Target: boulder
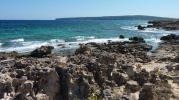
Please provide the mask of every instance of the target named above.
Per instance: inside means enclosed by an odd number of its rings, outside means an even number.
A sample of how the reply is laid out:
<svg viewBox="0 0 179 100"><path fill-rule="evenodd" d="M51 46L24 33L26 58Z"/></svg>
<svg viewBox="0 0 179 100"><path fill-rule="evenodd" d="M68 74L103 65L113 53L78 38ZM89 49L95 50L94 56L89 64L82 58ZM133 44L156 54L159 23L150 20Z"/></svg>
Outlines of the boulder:
<svg viewBox="0 0 179 100"><path fill-rule="evenodd" d="M5 91L5 87L4 89L6 82L5 84L4 80L0 80L0 98L1 100L4 96Z"/></svg>
<svg viewBox="0 0 179 100"><path fill-rule="evenodd" d="M140 85L141 86L142 86L149 81L150 77L149 71L148 73L144 68L142 71L138 73L136 72L134 75L133 79L139 83Z"/></svg>
<svg viewBox="0 0 179 100"><path fill-rule="evenodd" d="M79 77L79 79L77 81L78 84L76 85L78 85L77 88L78 91L76 91L77 97L80 99L84 99L88 98L89 90L90 87L88 82L85 78L81 77Z"/></svg>
<svg viewBox="0 0 179 100"><path fill-rule="evenodd" d="M134 93L140 90L140 86L139 85L136 81L130 80L131 81L127 81L126 85L126 89L130 91L131 94L131 92Z"/></svg>
<svg viewBox="0 0 179 100"><path fill-rule="evenodd" d="M179 40L179 35L173 34L169 34L171 35L164 36L160 38L160 40L167 41L174 41Z"/></svg>
<svg viewBox="0 0 179 100"><path fill-rule="evenodd" d="M128 75L124 73L117 72L113 72L112 74L112 78L116 83L118 86L121 86L125 84L129 79Z"/></svg>
<svg viewBox="0 0 179 100"><path fill-rule="evenodd" d="M142 90L139 95L139 100L158 100L157 96L155 92L155 85L150 83L145 83Z"/></svg>
<svg viewBox="0 0 179 100"><path fill-rule="evenodd" d="M79 49L76 50L75 54L90 54L91 52L91 48L89 46L82 44L81 44Z"/></svg>
<svg viewBox="0 0 179 100"><path fill-rule="evenodd" d="M132 42L141 43L145 43L145 41L143 37L132 37L128 39L132 41Z"/></svg>
<svg viewBox="0 0 179 100"><path fill-rule="evenodd" d="M145 30L145 27L144 27L140 25L138 25L137 28L139 30Z"/></svg>
<svg viewBox="0 0 179 100"><path fill-rule="evenodd" d="M49 99L51 100L53 100L56 99L54 98L59 99L58 97L60 90L60 84L59 83L60 79L59 81L60 78L56 71L53 69L48 69L48 70L45 76L43 78L42 76L42 81L40 81L40 85L42 88L44 92L48 97L49 95Z"/></svg>
<svg viewBox="0 0 179 100"><path fill-rule="evenodd" d="M51 53L54 48L55 47L49 46L40 46L42 47L35 49L37 50L32 51L30 55L32 57L39 57L39 58L49 55L47 54L51 54Z"/></svg>
<svg viewBox="0 0 179 100"><path fill-rule="evenodd" d="M59 44L56 46L65 47L65 44Z"/></svg>
<svg viewBox="0 0 179 100"><path fill-rule="evenodd" d="M128 64L124 64L121 66L123 71L125 71L128 75L129 77L133 77L134 75L134 67L132 65Z"/></svg>
<svg viewBox="0 0 179 100"><path fill-rule="evenodd" d="M153 24L146 28L152 28L150 27L155 28L162 29L160 28L167 30L168 31L175 30L179 30L179 21L177 20L157 20L159 21L155 20L157 21L150 21L147 23L151 24Z"/></svg>
<svg viewBox="0 0 179 100"><path fill-rule="evenodd" d="M119 37L120 39L124 39L125 38L124 35L120 35Z"/></svg>

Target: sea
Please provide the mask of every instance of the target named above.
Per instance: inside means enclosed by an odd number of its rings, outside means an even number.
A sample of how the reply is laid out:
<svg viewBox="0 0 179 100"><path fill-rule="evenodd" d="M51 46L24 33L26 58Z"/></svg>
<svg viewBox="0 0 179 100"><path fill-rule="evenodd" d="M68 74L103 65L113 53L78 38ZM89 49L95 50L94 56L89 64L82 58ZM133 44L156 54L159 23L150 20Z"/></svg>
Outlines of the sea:
<svg viewBox="0 0 179 100"><path fill-rule="evenodd" d="M48 45L56 47L55 48L55 52L67 51L68 50L73 50L79 47L79 44L84 43L96 42L97 43L105 43L109 41L110 40L115 42L116 41L128 41L128 38L131 37L135 36L139 36L144 38L148 44L152 45L154 49L157 48L158 44L162 41L160 41L160 37L168 34L174 33L175 34L179 34L179 31L164 31L166 30L152 28L144 30L138 30L136 26L139 25L147 25L149 20L142 20L138 19L134 20L135 19L129 20L131 19L125 20L115 20L85 19L81 19L76 20L75 19L71 20L1 20L0 23L0 52L10 52L15 51L21 53L25 53L30 52L39 47L44 45L44 46ZM123 39L119 39L120 34L125 36L125 38Z"/></svg>

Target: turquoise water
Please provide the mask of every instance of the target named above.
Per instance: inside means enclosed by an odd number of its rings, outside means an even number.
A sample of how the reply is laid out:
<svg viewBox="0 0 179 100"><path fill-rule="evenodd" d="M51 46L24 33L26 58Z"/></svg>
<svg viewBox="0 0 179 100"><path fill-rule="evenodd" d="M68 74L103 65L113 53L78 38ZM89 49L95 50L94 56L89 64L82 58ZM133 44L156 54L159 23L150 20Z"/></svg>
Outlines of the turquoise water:
<svg viewBox="0 0 179 100"><path fill-rule="evenodd" d="M164 31L165 30L150 29L143 31L138 31L135 26L138 25L146 25L148 21L149 20L63 20L59 21L55 20L37 21L39 20L34 21L30 20L32 21L0 21L0 52L8 52L12 51L23 52L28 52L33 50L34 49L43 45L50 45L55 46L56 49L64 49L77 48L79 43L98 42L105 42L108 40L119 41L123 41L119 39L118 40L119 35L124 35L126 41L129 37L136 36L141 36L145 38L149 44L156 46L159 41L159 39L161 36L174 32ZM63 47L57 46L59 44L63 44L64 46ZM177 33L179 32L175 32L173 33Z"/></svg>

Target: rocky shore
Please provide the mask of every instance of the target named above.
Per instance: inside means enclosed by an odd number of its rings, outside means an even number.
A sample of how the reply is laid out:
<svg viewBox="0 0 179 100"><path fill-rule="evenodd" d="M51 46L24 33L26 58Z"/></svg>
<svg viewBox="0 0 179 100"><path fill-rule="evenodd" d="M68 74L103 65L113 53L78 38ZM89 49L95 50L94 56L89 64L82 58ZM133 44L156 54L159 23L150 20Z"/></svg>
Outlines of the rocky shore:
<svg viewBox="0 0 179 100"><path fill-rule="evenodd" d="M81 44L79 49L76 50L75 54L68 56L58 56L51 53L54 47L48 46L43 46L35 50L28 55L19 55L16 53L0 53L0 99L5 100L76 100L78 99L83 100L87 99L92 100L103 100L101 99L110 100L175 100L179 100L179 39L177 35L172 34L161 38L163 41L160 45L158 49L153 52L152 55L148 55L148 53L152 48L150 45L146 44L144 38L136 37L130 38L131 41L121 42L112 42L100 44L96 43Z"/></svg>
<svg viewBox="0 0 179 100"><path fill-rule="evenodd" d="M152 28L163 29L168 31L175 30L179 30L179 20L160 20L162 21L159 20L157 21L149 21L148 24L150 25L144 26L139 25L136 27L140 30L144 30L148 28Z"/></svg>

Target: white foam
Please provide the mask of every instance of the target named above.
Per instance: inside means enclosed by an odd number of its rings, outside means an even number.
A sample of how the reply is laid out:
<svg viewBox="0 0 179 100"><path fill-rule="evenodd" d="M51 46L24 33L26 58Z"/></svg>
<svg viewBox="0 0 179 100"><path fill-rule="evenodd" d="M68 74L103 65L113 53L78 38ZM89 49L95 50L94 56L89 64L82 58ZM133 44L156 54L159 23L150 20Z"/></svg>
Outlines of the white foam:
<svg viewBox="0 0 179 100"><path fill-rule="evenodd" d="M163 29L149 28L144 29L146 30L137 30L140 32L153 33L157 33L166 34L164 35L174 33L178 33L179 31L167 31Z"/></svg>
<svg viewBox="0 0 179 100"><path fill-rule="evenodd" d="M80 46L78 45L84 43L89 43L93 42L98 43L107 43L109 41L113 42L122 41L128 41L127 37L126 39L112 38L106 38L96 39L92 37L91 38L91 39L86 40L82 41L68 42L63 41L65 40L54 39L43 42L44 41L32 41L24 42L20 43L24 46L16 47L12 47L0 48L0 52L9 52L16 51L21 53L30 52L39 47L46 45L54 46L56 50L57 49L68 49L77 48ZM56 46L59 44L63 44L64 46L65 47Z"/></svg>
<svg viewBox="0 0 179 100"><path fill-rule="evenodd" d="M56 39L51 39L53 40L43 41L27 41L25 42L23 41L19 43L23 45L22 46L14 47L8 47L0 48L0 52L9 52L16 51L20 53L23 53L30 52L39 47L44 46L50 45L51 46L57 47L58 44L65 43L65 41L64 40Z"/></svg>
<svg viewBox="0 0 179 100"><path fill-rule="evenodd" d="M137 31L138 30L137 27L133 26L123 26L120 28L126 30Z"/></svg>
<svg viewBox="0 0 179 100"><path fill-rule="evenodd" d="M156 43L160 43L162 41L158 38L152 38L148 39L145 39L146 42L151 42Z"/></svg>
<svg viewBox="0 0 179 100"><path fill-rule="evenodd" d="M66 41L59 39L53 39L49 40L49 43L64 43Z"/></svg>
<svg viewBox="0 0 179 100"><path fill-rule="evenodd" d="M167 31L163 29L151 28L147 28L144 30L138 30L137 27L133 26L125 26L121 27L121 29L135 31L139 32L152 33L162 33L166 34L175 33L173 34L179 33L179 31L177 30L171 31Z"/></svg>
<svg viewBox="0 0 179 100"><path fill-rule="evenodd" d="M46 41L31 41L21 42L22 46L16 47L10 47L0 48L0 52L9 52L16 51L20 53L23 53L30 52L39 47L48 45L53 46L54 46L56 51L63 50L71 49L75 49L79 47L79 44L84 44L93 42L98 43L108 43L109 41L114 42L118 42L129 41L129 39L128 38L120 39L117 37L113 37L115 38L94 38L82 41L69 42L65 42L64 40L57 39L53 39ZM151 44L155 48L159 42L161 42L159 38L154 38L152 37L148 39L145 39L147 43ZM65 46L58 46L58 44L62 44Z"/></svg>
<svg viewBox="0 0 179 100"><path fill-rule="evenodd" d="M0 47L1 47L3 43L0 43Z"/></svg>
<svg viewBox="0 0 179 100"><path fill-rule="evenodd" d="M12 42L24 42L24 39L22 38L18 38L20 39L16 39L9 41Z"/></svg>
<svg viewBox="0 0 179 100"><path fill-rule="evenodd" d="M152 50L154 50L158 48L160 42L161 42L160 38L156 38L158 37L154 38L145 39L146 43L149 43L147 44L152 45Z"/></svg>
<svg viewBox="0 0 179 100"><path fill-rule="evenodd" d="M49 45L45 42L42 42L34 41L32 42L24 42L23 45L25 46L15 47L8 47L2 48L1 47L0 52L9 52L16 51L20 53L30 52L30 51L34 50L34 49L39 47L43 45Z"/></svg>
<svg viewBox="0 0 179 100"><path fill-rule="evenodd" d="M103 38L101 39L93 39L81 42L84 43L88 43L92 42L99 43L107 43L109 41L114 42L127 41L129 40L127 38L123 39L115 38Z"/></svg>
<svg viewBox="0 0 179 100"><path fill-rule="evenodd" d="M74 36L76 37L72 37L74 38L78 41L82 41L91 39L95 39L95 36Z"/></svg>

